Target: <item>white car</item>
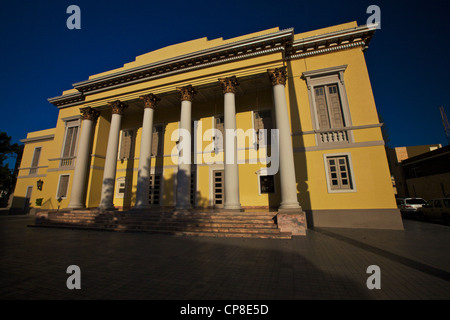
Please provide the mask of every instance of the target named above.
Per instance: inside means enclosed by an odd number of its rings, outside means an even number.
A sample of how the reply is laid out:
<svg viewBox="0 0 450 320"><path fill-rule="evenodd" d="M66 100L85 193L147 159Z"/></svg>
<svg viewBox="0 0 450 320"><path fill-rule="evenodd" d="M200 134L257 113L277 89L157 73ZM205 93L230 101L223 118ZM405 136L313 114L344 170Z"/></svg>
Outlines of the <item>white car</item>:
<svg viewBox="0 0 450 320"><path fill-rule="evenodd" d="M397 203L397 207L400 209L402 216L407 217L405 216L410 216L417 217L418 215L418 209L423 208L421 207L427 204L427 203L424 199L420 198L398 198L396 199Z"/></svg>

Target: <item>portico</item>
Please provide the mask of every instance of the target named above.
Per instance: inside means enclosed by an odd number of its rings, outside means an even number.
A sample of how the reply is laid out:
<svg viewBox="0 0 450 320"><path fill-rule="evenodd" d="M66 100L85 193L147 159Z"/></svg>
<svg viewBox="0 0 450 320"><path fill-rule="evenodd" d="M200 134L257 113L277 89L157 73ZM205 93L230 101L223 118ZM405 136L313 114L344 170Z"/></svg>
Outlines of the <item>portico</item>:
<svg viewBox="0 0 450 320"><path fill-rule="evenodd" d="M239 166L245 166L245 163L239 165L238 155L239 153L236 132L236 95L238 89L240 96L256 94L248 83L256 79L265 85L261 86L267 90L273 88L274 107L277 120L276 127L280 133L280 140L285 139L280 145L280 158L284 161L279 164L287 169L279 168L280 176L280 192L282 201L279 209L300 209L296 195L295 169L293 165L293 157L291 135L283 80L286 76L286 68L274 70L266 70L265 74L250 78L243 78L244 89L240 88L239 78L233 75L227 77L219 78L214 86L200 86L199 90L190 85L175 88L179 96L180 105L179 118L179 137L177 142L178 162L171 165L177 167L176 174L176 182L173 206L175 210L188 210L192 208L190 200L191 194L192 154L204 150L193 150L192 111L196 106L196 95L203 95L203 100L212 96L212 92L222 92L223 107L218 110L223 110L224 118L224 140L223 155L224 181L224 210L243 210L240 200ZM149 182L151 178L152 138L155 114L167 112L168 107L164 100L173 95L147 93L139 97L140 105L143 110L139 152L136 157L139 161L135 195L134 209L149 210ZM111 111L111 122L108 139L102 142L107 144L103 177L103 184L99 208L106 210L114 209L115 186L121 126L121 121L128 116L136 117L136 113L128 115L126 110L129 104L134 106L135 110L139 102L124 101L116 100L107 104ZM91 120L83 120L79 153L84 150L92 137L92 125ZM78 171L84 170L86 176L90 158L81 152L77 160ZM72 190L77 194L86 194L85 183L80 183L78 179L74 179ZM77 200L76 206L71 204L70 208L83 208L87 206L81 200ZM99 111L89 107L80 109L80 112L90 112L99 115ZM212 116L223 111L210 110ZM171 112L177 109L173 106ZM160 103L163 107L157 107Z"/></svg>

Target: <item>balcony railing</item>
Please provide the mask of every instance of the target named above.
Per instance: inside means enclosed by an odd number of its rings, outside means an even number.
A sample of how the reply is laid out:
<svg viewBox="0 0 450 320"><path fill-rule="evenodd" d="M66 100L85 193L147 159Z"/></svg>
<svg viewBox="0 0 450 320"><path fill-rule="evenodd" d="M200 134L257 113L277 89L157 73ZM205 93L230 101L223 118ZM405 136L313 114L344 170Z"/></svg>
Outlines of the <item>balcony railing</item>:
<svg viewBox="0 0 450 320"><path fill-rule="evenodd" d="M74 166L75 158L77 157L68 157L64 158L61 158L60 161L60 167L70 167Z"/></svg>
<svg viewBox="0 0 450 320"><path fill-rule="evenodd" d="M348 142L348 137L347 130L334 130L336 131L331 131L321 132L318 134L320 143L329 143L344 142Z"/></svg>

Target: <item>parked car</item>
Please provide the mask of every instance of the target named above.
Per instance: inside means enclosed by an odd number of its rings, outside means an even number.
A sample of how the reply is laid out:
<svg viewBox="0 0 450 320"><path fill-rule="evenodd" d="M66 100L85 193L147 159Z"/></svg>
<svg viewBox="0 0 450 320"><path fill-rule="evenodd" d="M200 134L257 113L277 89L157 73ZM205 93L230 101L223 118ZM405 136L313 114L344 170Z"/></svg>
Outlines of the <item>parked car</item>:
<svg viewBox="0 0 450 320"><path fill-rule="evenodd" d="M421 208L420 208L419 212L419 216L425 220L429 219L430 220L438 219L439 220L443 220L447 225L450 221L450 198L440 198L438 199L433 199L427 202L427 204Z"/></svg>
<svg viewBox="0 0 450 320"><path fill-rule="evenodd" d="M397 198L397 205L401 212L402 216L410 216L417 217L418 215L418 209L427 204L427 203L424 199L420 198Z"/></svg>

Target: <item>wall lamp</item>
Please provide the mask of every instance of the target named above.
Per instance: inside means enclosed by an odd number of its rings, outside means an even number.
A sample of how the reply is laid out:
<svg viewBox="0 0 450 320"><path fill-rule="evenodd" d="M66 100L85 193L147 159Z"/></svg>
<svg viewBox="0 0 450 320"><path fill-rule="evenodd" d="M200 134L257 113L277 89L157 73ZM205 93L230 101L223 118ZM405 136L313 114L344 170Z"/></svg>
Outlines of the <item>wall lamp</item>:
<svg viewBox="0 0 450 320"><path fill-rule="evenodd" d="M41 191L43 186L43 182L44 183L40 178L37 182L37 189Z"/></svg>

